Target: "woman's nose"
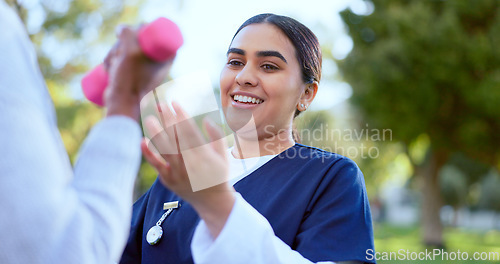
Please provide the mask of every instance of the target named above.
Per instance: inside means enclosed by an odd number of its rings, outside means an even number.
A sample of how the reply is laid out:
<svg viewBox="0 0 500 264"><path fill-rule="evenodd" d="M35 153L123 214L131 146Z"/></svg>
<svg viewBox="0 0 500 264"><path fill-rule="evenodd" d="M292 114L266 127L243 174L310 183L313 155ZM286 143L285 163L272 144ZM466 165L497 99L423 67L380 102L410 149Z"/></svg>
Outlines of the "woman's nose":
<svg viewBox="0 0 500 264"><path fill-rule="evenodd" d="M256 86L258 83L258 79L255 72L254 71L251 67L251 65L246 64L243 68L237 75L235 79L238 85L243 86Z"/></svg>

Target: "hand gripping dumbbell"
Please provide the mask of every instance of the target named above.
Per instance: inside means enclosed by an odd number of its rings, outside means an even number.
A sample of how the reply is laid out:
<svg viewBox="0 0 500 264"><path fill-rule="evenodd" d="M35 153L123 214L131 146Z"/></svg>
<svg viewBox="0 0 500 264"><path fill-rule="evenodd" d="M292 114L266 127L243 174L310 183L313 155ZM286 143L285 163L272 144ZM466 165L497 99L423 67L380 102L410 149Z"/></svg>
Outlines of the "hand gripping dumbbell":
<svg viewBox="0 0 500 264"><path fill-rule="evenodd" d="M173 60L179 47L183 44L183 39L180 30L176 24L167 18L161 17L154 21L140 28L138 34L138 42L143 53L149 58L158 62L165 62L171 60ZM103 65L100 64L87 74L84 77L81 82L84 95L89 100L97 105L104 106L104 102L103 97L104 91L108 85L109 77Z"/></svg>

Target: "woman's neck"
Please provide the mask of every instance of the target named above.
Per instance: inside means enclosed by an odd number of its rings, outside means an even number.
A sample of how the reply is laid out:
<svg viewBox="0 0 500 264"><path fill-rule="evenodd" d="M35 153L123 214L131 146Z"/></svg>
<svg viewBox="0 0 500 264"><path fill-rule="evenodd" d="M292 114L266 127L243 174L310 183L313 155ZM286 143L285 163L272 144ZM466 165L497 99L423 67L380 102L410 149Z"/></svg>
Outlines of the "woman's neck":
<svg viewBox="0 0 500 264"><path fill-rule="evenodd" d="M238 136L239 135L235 134L235 144L231 154L236 158L239 159L255 157L270 155L274 155L278 154L291 147L295 145L295 142L292 135L291 130L279 130L278 133L266 137L260 138L257 140L250 140L246 138Z"/></svg>

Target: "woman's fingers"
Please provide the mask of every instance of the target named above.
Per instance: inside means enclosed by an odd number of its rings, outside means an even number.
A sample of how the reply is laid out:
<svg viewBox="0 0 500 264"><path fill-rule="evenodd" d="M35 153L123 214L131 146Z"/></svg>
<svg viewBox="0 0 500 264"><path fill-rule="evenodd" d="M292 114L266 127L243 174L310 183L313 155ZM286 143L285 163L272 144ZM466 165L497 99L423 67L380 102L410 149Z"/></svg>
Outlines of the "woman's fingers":
<svg viewBox="0 0 500 264"><path fill-rule="evenodd" d="M164 104L160 104L156 107L158 107L159 115L162 121L162 123L168 139L169 144L170 142L171 147L168 152L162 153L165 154L179 154L179 150L178 146L177 137L175 129L176 119L174 112L172 111L168 105Z"/></svg>
<svg viewBox="0 0 500 264"><path fill-rule="evenodd" d="M163 103L159 103L161 104L157 105L160 117L165 127L165 129L172 127L176 122L176 118L174 113L170 108L169 106Z"/></svg>
<svg viewBox="0 0 500 264"><path fill-rule="evenodd" d="M172 107L174 110L176 114L177 120L179 122L183 121L188 115L184 110L176 101L172 101Z"/></svg>
<svg viewBox="0 0 500 264"><path fill-rule="evenodd" d="M161 177L168 178L170 174L170 165L169 163L164 161L159 155L153 152L149 149L147 140L143 139L141 143L141 148L143 155L148 162L149 163L154 167L161 176Z"/></svg>
<svg viewBox="0 0 500 264"><path fill-rule="evenodd" d="M163 155L168 154L177 154L177 148L176 143L172 140L176 137L173 136L173 130L170 134L165 131L158 120L158 119L152 116L148 116L144 121L145 127L147 131L147 134L151 136L151 140L154 145L159 152L159 153Z"/></svg>
<svg viewBox="0 0 500 264"><path fill-rule="evenodd" d="M176 115L176 130L178 138L180 149L182 153L184 150L188 150L204 146L206 143L201 132L192 118L182 109L180 105L173 101L172 105L175 111Z"/></svg>
<svg viewBox="0 0 500 264"><path fill-rule="evenodd" d="M204 126L209 136L209 138L211 142L210 144L214 150L215 151L222 156L225 157L226 153L227 145L224 136L224 134L220 128L216 126L214 122L207 118L206 117L203 121Z"/></svg>

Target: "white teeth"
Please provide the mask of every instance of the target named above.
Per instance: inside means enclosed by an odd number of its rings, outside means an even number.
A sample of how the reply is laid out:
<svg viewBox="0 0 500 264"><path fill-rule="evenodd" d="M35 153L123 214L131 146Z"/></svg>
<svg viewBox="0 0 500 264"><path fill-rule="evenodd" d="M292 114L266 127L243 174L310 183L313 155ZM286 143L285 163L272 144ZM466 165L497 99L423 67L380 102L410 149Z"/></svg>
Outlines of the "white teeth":
<svg viewBox="0 0 500 264"><path fill-rule="evenodd" d="M259 104L264 101L263 100L252 97L239 95L236 95L233 97L235 101L237 101L247 103Z"/></svg>

